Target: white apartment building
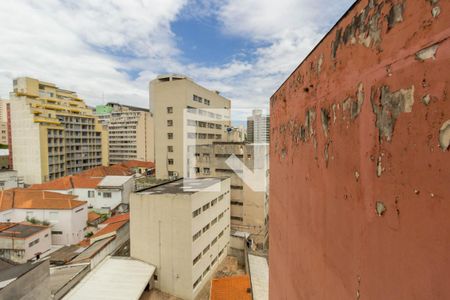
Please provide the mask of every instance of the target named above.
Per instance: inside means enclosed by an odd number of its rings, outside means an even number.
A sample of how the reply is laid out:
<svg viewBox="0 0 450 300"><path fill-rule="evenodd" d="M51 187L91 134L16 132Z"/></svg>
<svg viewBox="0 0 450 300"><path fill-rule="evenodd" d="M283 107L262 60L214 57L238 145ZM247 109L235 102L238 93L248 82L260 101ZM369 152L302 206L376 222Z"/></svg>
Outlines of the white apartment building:
<svg viewBox="0 0 450 300"><path fill-rule="evenodd" d="M148 109L114 103L109 103L105 105L96 106L96 113L102 123L108 131L109 139L109 158L110 164L120 163L124 161L134 160L147 161L154 161L154 132L153 117Z"/></svg>
<svg viewBox="0 0 450 300"><path fill-rule="evenodd" d="M256 109L252 111L252 116L248 117L247 122L247 141L250 143L269 143L270 139L270 119L269 115L265 115L261 109Z"/></svg>
<svg viewBox="0 0 450 300"><path fill-rule="evenodd" d="M227 254L230 237L230 178L198 178L196 179L181 179L160 185L132 194L130 202L130 234L131 256L156 266L155 288L186 300L194 299L211 278L216 269Z"/></svg>
<svg viewBox="0 0 450 300"><path fill-rule="evenodd" d="M230 177L231 190L230 205L231 212L230 217L232 230L247 232L252 235L252 240L261 245L267 240L268 234L268 222L269 200L267 189L259 190L253 186L246 183L243 179L243 168L245 167L256 176L261 175L264 177L257 180L263 182L268 180L268 153L269 149L267 144L250 144L243 142L215 142L211 145L197 145L194 155L196 159L192 163L190 167L197 177L205 177L209 176L218 177ZM227 161L233 155L243 164L235 169Z"/></svg>
<svg viewBox="0 0 450 300"><path fill-rule="evenodd" d="M217 141L226 140L226 130L230 125L230 112L231 102L216 91L209 90L197 84L186 76L173 74L159 76L154 80L150 82L150 110L153 114L155 126L155 149L156 177L165 179L171 177L189 177L185 170L188 163L185 155L189 144L205 144Z"/></svg>
<svg viewBox="0 0 450 300"><path fill-rule="evenodd" d="M66 245L79 243L84 237L84 229L87 223L87 216L88 210L86 201L75 200L76 196L62 194L58 193L25 189L18 189L14 190L0 191L0 222L23 222L27 220L33 219L40 222L46 221L50 224L52 237L52 244L61 244Z"/></svg>
<svg viewBox="0 0 450 300"><path fill-rule="evenodd" d="M74 195L81 199L88 201L88 207L100 212L106 212L112 210L122 203L129 204L130 193L134 191L134 176L116 176L94 177L71 175L41 184L35 184L29 188L33 190L42 190Z"/></svg>
<svg viewBox="0 0 450 300"><path fill-rule="evenodd" d="M50 250L51 246L51 231L50 227L25 223L0 223L0 257L8 259L18 263L25 263L29 260L34 258Z"/></svg>

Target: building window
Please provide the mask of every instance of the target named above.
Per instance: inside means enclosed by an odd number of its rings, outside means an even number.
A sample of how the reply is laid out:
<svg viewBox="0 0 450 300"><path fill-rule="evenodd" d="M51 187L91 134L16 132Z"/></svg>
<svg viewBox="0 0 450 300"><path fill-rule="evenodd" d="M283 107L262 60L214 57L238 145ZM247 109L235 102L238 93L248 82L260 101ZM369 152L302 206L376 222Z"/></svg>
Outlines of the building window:
<svg viewBox="0 0 450 300"><path fill-rule="evenodd" d="M210 224L207 224L207 225L203 227L203 233L204 233L210 228Z"/></svg>
<svg viewBox="0 0 450 300"><path fill-rule="evenodd" d="M201 208L200 208L196 209L196 210L192 212L192 217L194 218L199 215L200 215L201 211Z"/></svg>
<svg viewBox="0 0 450 300"><path fill-rule="evenodd" d="M45 237L48 237L48 234L45 234Z"/></svg>
<svg viewBox="0 0 450 300"><path fill-rule="evenodd" d="M218 199L220 201L223 199L224 195L223 194L219 196Z"/></svg>
<svg viewBox="0 0 450 300"><path fill-rule="evenodd" d="M173 139L173 133L169 133L167 134L168 138L169 139Z"/></svg>
<svg viewBox="0 0 450 300"><path fill-rule="evenodd" d="M243 203L238 201L231 201L231 205L243 206Z"/></svg>
<svg viewBox="0 0 450 300"><path fill-rule="evenodd" d="M217 263L218 257L217 255L213 260L211 264L211 266L215 265L216 261Z"/></svg>
<svg viewBox="0 0 450 300"><path fill-rule="evenodd" d="M231 220L239 221L243 221L243 218L241 217L231 216Z"/></svg>
<svg viewBox="0 0 450 300"><path fill-rule="evenodd" d="M225 213L221 213L220 215L219 213L219 220L223 218L224 214Z"/></svg>
<svg viewBox="0 0 450 300"><path fill-rule="evenodd" d="M173 112L173 107L167 107L167 112L168 114L172 114Z"/></svg>
<svg viewBox="0 0 450 300"><path fill-rule="evenodd" d="M210 266L208 266L203 273L203 276L204 278L209 271L210 269Z"/></svg>
<svg viewBox="0 0 450 300"><path fill-rule="evenodd" d="M211 227L215 225L216 224L218 220L217 217L215 218L211 221Z"/></svg>
<svg viewBox="0 0 450 300"><path fill-rule="evenodd" d="M213 239L211 243L211 247L212 246L217 242L217 237Z"/></svg>
<svg viewBox="0 0 450 300"><path fill-rule="evenodd" d="M203 205L203 211L205 211L210 207L210 203L206 203L208 204Z"/></svg>
<svg viewBox="0 0 450 300"><path fill-rule="evenodd" d="M210 248L210 247L209 243L204 249L202 253L203 253L204 256Z"/></svg>
<svg viewBox="0 0 450 300"><path fill-rule="evenodd" d="M61 231L51 231L52 235L61 235L64 233Z"/></svg>
<svg viewBox="0 0 450 300"><path fill-rule="evenodd" d="M210 168L203 168L203 172L205 175L209 175L210 173Z"/></svg>
<svg viewBox="0 0 450 300"><path fill-rule="evenodd" d="M173 120L167 120L167 126L172 127L173 125Z"/></svg>
<svg viewBox="0 0 450 300"><path fill-rule="evenodd" d="M201 258L202 254L201 253L199 254L195 257L193 261L193 265L195 265Z"/></svg>
<svg viewBox="0 0 450 300"><path fill-rule="evenodd" d="M210 105L210 100L204 99L204 103L207 105Z"/></svg>
<svg viewBox="0 0 450 300"><path fill-rule="evenodd" d="M221 238L223 236L224 232L225 231L221 231L219 234L218 238Z"/></svg>
<svg viewBox="0 0 450 300"><path fill-rule="evenodd" d="M215 205L217 202L217 198L211 201L211 207Z"/></svg>
<svg viewBox="0 0 450 300"><path fill-rule="evenodd" d="M168 165L173 165L174 164L174 160L172 159L168 159Z"/></svg>
<svg viewBox="0 0 450 300"><path fill-rule="evenodd" d="M88 198L94 198L95 196L95 191L88 191Z"/></svg>
<svg viewBox="0 0 450 300"><path fill-rule="evenodd" d="M112 196L111 192L103 192L103 198L111 198Z"/></svg>
<svg viewBox="0 0 450 300"><path fill-rule="evenodd" d="M31 247L38 243L39 243L39 238L29 243L29 247Z"/></svg>
<svg viewBox="0 0 450 300"><path fill-rule="evenodd" d="M201 274L195 282L194 281L193 288L195 289L201 281L202 278Z"/></svg>
<svg viewBox="0 0 450 300"><path fill-rule="evenodd" d="M168 146L168 152L173 152L173 146Z"/></svg>
<svg viewBox="0 0 450 300"><path fill-rule="evenodd" d="M201 230L199 230L195 235L194 233L193 240L193 241L197 240L201 235Z"/></svg>

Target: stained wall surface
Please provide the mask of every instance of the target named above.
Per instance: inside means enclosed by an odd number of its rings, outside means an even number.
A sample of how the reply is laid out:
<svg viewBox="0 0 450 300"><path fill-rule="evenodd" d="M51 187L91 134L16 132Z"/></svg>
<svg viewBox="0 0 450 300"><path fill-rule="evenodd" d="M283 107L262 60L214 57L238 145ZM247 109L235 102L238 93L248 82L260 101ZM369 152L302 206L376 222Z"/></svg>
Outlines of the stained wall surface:
<svg viewBox="0 0 450 300"><path fill-rule="evenodd" d="M270 247L270 299L450 299L450 38L450 1L436 0L362 0L356 2L271 98Z"/></svg>

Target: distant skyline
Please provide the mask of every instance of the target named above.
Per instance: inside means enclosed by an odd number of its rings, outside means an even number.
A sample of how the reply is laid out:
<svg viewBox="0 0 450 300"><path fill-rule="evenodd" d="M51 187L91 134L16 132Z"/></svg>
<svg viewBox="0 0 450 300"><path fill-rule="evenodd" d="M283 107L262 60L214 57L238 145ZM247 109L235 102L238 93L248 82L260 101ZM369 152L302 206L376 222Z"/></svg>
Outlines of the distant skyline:
<svg viewBox="0 0 450 300"><path fill-rule="evenodd" d="M353 2L349 0L324 0L320 1L290 0L273 1L269 0L169 0L159 1L153 0L127 1L113 0L93 1L83 0L74 2L61 0L22 1L4 0L0 2L0 46L0 98L9 98L13 77L28 76L55 83L62 88L74 90L91 106L109 102L116 102L148 108L148 82L163 73L180 73L186 75L207 88L221 91L224 96L233 100L232 105L236 108L266 107L271 95Z"/></svg>

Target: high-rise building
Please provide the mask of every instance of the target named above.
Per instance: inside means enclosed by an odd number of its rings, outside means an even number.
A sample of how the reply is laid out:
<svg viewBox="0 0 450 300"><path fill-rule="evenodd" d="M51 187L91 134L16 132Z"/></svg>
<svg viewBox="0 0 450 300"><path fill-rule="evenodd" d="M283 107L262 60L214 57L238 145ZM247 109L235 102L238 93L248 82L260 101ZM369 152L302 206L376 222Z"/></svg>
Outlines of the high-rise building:
<svg viewBox="0 0 450 300"><path fill-rule="evenodd" d="M5 145L9 144L8 143L8 127L7 123L8 115L8 111L9 101L7 100L0 99L0 144Z"/></svg>
<svg viewBox="0 0 450 300"><path fill-rule="evenodd" d="M270 118L268 115L264 115L261 109L256 109L252 111L252 116L248 117L247 122L247 138L248 142L253 143L268 143L270 139Z"/></svg>
<svg viewBox="0 0 450 300"><path fill-rule="evenodd" d="M79 98L75 92L61 89L53 84L40 81L32 78L23 77L14 80L13 85L14 89L10 96L12 140L12 146L13 166L24 179L25 183L29 184L40 183L76 173L97 166L108 164L108 158L107 131L103 130L92 110L87 107L83 100Z"/></svg>
<svg viewBox="0 0 450 300"><path fill-rule="evenodd" d="M196 179L180 179L146 189L131 195L130 204L130 234L131 256L154 265L156 269L154 285L157 289L183 299L195 299L199 293L209 281L219 265L227 255L230 239L230 178L198 178Z"/></svg>
<svg viewBox="0 0 450 300"><path fill-rule="evenodd" d="M251 239L255 242L257 246L262 247L267 240L268 226L268 205L269 197L266 191L268 160L268 144L250 144L243 142L214 142L213 144L205 145L197 145L195 153L195 163L191 164L193 171L197 177L213 176L214 177L231 177L231 193L230 208L231 230L247 232L251 234ZM255 176L261 175L262 178L256 178L262 185L263 189L258 189L252 184L253 180L246 182L244 175L244 166ZM227 162L233 155L243 164L237 165L233 162Z"/></svg>
<svg viewBox="0 0 450 300"><path fill-rule="evenodd" d="M108 131L109 141L109 160L110 164L114 164L129 160L154 161L154 132L153 117L148 109L114 103L110 103L96 107L96 114L102 123Z"/></svg>
<svg viewBox="0 0 450 300"><path fill-rule="evenodd" d="M230 112L231 102L216 91L209 90L197 84L185 76L172 74L159 76L154 80L150 82L150 110L153 114L155 127L155 152L156 174L157 178L166 178L174 176L186 177L185 170L188 163L186 155L188 144L210 144L214 141L226 140L226 130L230 125Z"/></svg>

